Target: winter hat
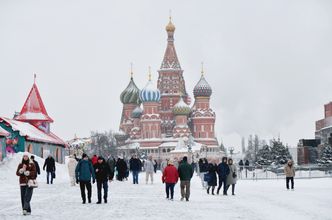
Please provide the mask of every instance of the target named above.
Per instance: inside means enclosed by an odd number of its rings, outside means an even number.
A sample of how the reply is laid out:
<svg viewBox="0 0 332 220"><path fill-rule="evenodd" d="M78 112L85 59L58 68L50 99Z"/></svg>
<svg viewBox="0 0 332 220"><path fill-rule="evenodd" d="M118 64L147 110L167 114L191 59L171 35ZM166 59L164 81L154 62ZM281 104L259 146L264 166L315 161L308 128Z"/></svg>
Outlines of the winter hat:
<svg viewBox="0 0 332 220"><path fill-rule="evenodd" d="M104 160L104 159L101 155L100 157L99 155L98 160Z"/></svg>
<svg viewBox="0 0 332 220"><path fill-rule="evenodd" d="M82 158L88 157L86 153L83 153L82 156Z"/></svg>
<svg viewBox="0 0 332 220"><path fill-rule="evenodd" d="M183 158L183 162L184 160L186 163L187 159L187 156L184 156Z"/></svg>
<svg viewBox="0 0 332 220"><path fill-rule="evenodd" d="M173 165L174 165L174 162L171 158L169 161L168 159L168 164Z"/></svg>

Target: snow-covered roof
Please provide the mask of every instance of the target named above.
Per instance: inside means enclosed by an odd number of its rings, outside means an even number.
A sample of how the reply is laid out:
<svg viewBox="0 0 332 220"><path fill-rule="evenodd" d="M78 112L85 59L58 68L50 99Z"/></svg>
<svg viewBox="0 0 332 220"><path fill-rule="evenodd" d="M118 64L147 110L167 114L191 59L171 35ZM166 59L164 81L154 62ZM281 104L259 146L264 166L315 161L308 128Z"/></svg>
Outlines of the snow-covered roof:
<svg viewBox="0 0 332 220"><path fill-rule="evenodd" d="M166 143L162 143L159 147L176 147L177 146L177 142L164 142Z"/></svg>
<svg viewBox="0 0 332 220"><path fill-rule="evenodd" d="M0 136L9 136L10 134L10 133L6 131L6 130L1 127L0 128Z"/></svg>
<svg viewBox="0 0 332 220"><path fill-rule="evenodd" d="M49 134L46 133L40 130L29 123L25 122L18 121L13 119L9 119L4 117L0 117L0 122L5 122L6 125L11 127L14 131L18 131L20 135L26 137L27 140L35 141L39 142L43 142L65 146L66 146L66 143L54 134L50 132Z"/></svg>

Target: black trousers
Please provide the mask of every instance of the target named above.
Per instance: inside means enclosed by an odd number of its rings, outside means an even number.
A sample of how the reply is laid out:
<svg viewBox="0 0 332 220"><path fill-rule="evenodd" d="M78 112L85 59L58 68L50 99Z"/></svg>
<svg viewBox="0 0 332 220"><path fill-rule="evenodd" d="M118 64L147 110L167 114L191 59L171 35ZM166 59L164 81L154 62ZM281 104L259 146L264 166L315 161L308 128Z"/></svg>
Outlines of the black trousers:
<svg viewBox="0 0 332 220"><path fill-rule="evenodd" d="M108 193L108 183L107 179L106 181L98 181L97 179L97 188L98 202L101 202L102 194L102 187L104 190L104 201L107 201Z"/></svg>
<svg viewBox="0 0 332 220"><path fill-rule="evenodd" d="M89 181L80 181L80 186L82 201L85 202L86 200L85 188L87 189L88 195L88 200L91 201L92 190L91 189L91 182Z"/></svg>
<svg viewBox="0 0 332 220"><path fill-rule="evenodd" d="M235 184L231 184L232 186L232 194L234 194L235 190ZM227 185L226 191L226 195L228 190L229 189L230 185Z"/></svg>
<svg viewBox="0 0 332 220"><path fill-rule="evenodd" d="M166 195L168 199L169 197L169 192L171 195L171 197L169 198L173 199L174 193L174 189L175 183L166 183Z"/></svg>
<svg viewBox="0 0 332 220"><path fill-rule="evenodd" d="M219 193L219 192L223 184L223 194L224 194L228 193L226 191L227 186L226 185L226 178L223 178L219 177L219 182L217 190L218 195Z"/></svg>
<svg viewBox="0 0 332 220"><path fill-rule="evenodd" d="M289 181L291 181L291 189L294 189L294 177L286 177L286 188L289 189Z"/></svg>
<svg viewBox="0 0 332 220"><path fill-rule="evenodd" d="M31 213L31 208L30 203L32 196L33 192L33 188L26 186L20 186L21 197L22 209L27 211L27 212Z"/></svg>

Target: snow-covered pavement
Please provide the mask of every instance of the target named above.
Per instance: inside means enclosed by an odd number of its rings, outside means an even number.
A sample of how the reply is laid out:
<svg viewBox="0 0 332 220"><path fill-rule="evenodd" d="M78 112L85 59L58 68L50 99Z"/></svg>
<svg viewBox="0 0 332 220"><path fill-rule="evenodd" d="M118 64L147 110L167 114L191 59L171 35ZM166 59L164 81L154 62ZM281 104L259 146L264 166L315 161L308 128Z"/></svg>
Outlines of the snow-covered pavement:
<svg viewBox="0 0 332 220"><path fill-rule="evenodd" d="M165 199L164 186L161 182L160 172L155 175L155 183L146 185L144 181L145 174L140 174L140 185L133 185L131 175L128 181L122 182L115 181L110 184L109 193L109 203L96 205L96 185L93 186L92 204L81 204L79 187L70 187L65 165L58 165L57 178L54 185L47 185L44 173L39 177L39 188L34 190L32 201L32 216L22 216L20 203L18 179L15 175L17 160L13 159L9 163L0 166L0 219L59 219L63 220L72 219L154 219L248 219L263 220L270 219L317 219L321 220L332 219L332 214L330 210L332 202L332 178L294 180L296 191L286 191L283 180L263 180L259 181L241 180L236 186L236 196L209 195L201 187L199 178L195 175L192 181L190 202L180 201L180 194L179 183L175 189L175 201L169 201Z"/></svg>

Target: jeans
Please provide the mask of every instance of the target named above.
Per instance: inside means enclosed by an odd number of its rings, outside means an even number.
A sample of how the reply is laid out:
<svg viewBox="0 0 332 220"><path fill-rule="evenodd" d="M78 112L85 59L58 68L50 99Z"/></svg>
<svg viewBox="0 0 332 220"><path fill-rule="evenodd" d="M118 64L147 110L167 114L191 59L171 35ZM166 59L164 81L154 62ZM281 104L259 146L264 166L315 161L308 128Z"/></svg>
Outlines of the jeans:
<svg viewBox="0 0 332 220"><path fill-rule="evenodd" d="M85 204L86 199L85 188L87 189L88 195L88 200L90 203L91 199L92 192L91 189L91 182L89 181L80 181L80 187L82 200Z"/></svg>
<svg viewBox="0 0 332 220"><path fill-rule="evenodd" d="M52 173L54 172L47 172L47 184L49 184L49 176L51 176L51 184L53 184L53 177Z"/></svg>
<svg viewBox="0 0 332 220"><path fill-rule="evenodd" d="M286 188L289 189L289 181L291 181L291 189L294 189L294 177L286 177Z"/></svg>
<svg viewBox="0 0 332 220"><path fill-rule="evenodd" d="M226 190L227 192L226 177L225 178L221 178L219 175L219 182L217 190L217 194L219 194L219 192L223 184L223 193L224 195L227 194Z"/></svg>
<svg viewBox="0 0 332 220"><path fill-rule="evenodd" d="M31 213L31 208L30 203L32 196L33 192L33 188L26 186L20 186L21 195L21 199L22 209L28 211L26 212Z"/></svg>
<svg viewBox="0 0 332 220"><path fill-rule="evenodd" d="M106 181L98 181L97 179L97 190L98 202L101 202L102 193L101 192L103 187L104 193L104 197L103 197L105 202L107 201L108 193L108 183L107 179Z"/></svg>
<svg viewBox="0 0 332 220"><path fill-rule="evenodd" d="M133 179L133 184L138 184L138 177L139 171L132 171Z"/></svg>
<svg viewBox="0 0 332 220"><path fill-rule="evenodd" d="M182 198L186 198L188 200L190 196L190 182L189 180L187 181L181 181L180 185L181 191L181 196Z"/></svg>
<svg viewBox="0 0 332 220"><path fill-rule="evenodd" d="M171 197L169 198L173 199L174 193L174 189L175 183L166 183L166 195L168 199L169 197L169 191L171 193Z"/></svg>

